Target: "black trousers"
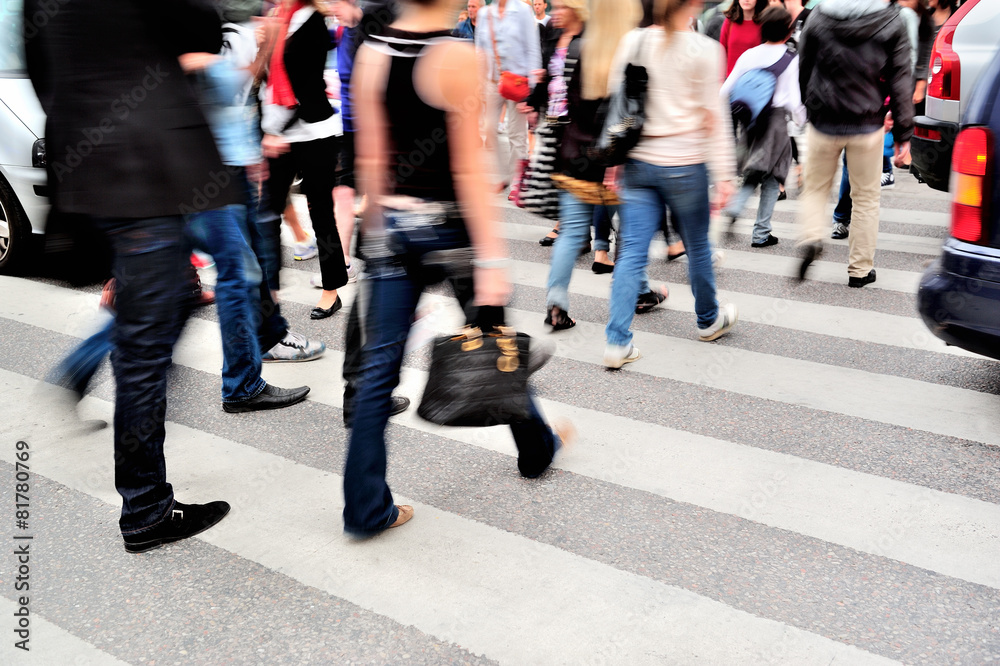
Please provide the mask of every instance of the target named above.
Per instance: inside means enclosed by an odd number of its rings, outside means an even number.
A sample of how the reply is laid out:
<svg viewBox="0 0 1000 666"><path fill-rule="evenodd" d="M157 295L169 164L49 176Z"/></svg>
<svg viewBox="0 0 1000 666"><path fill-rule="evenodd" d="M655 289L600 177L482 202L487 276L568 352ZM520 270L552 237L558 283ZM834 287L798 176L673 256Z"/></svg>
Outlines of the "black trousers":
<svg viewBox="0 0 1000 666"><path fill-rule="evenodd" d="M297 173L302 176L302 190L307 199L312 226L315 233L323 285L323 290L337 290L348 283L348 275L344 260L344 253L336 224L332 192L337 182L337 160L340 149L339 138L334 136L311 141L291 143L291 151L277 158L269 159L268 191L272 211L280 216L287 205L289 189Z"/></svg>

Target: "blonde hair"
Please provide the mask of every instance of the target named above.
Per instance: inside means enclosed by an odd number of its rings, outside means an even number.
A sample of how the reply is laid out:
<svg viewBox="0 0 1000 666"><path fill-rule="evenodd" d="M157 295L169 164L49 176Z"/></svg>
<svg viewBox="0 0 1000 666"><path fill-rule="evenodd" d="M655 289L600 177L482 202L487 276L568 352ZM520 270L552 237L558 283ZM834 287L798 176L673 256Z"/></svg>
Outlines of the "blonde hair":
<svg viewBox="0 0 1000 666"><path fill-rule="evenodd" d="M609 95L608 84L609 74L613 58L619 44L625 34L637 27L642 15L640 0L590 0L590 5L592 18L587 25L581 49L581 94L584 99L600 99ZM571 2L565 0L568 7Z"/></svg>
<svg viewBox="0 0 1000 666"><path fill-rule="evenodd" d="M573 11L581 22L586 23L590 17L590 12L587 5L587 0L562 0L562 4L568 9Z"/></svg>

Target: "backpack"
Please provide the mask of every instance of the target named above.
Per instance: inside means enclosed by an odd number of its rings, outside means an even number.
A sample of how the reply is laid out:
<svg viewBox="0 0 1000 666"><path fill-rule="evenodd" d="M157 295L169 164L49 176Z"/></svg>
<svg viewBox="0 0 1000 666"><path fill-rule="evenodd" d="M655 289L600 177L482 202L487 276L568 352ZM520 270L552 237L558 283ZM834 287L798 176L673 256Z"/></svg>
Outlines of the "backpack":
<svg viewBox="0 0 1000 666"><path fill-rule="evenodd" d="M753 69L745 73L737 80L730 93L730 106L734 129L741 126L747 130L753 129L760 117L770 105L775 91L777 80L788 66L796 54L789 51L782 55L777 62L766 68Z"/></svg>

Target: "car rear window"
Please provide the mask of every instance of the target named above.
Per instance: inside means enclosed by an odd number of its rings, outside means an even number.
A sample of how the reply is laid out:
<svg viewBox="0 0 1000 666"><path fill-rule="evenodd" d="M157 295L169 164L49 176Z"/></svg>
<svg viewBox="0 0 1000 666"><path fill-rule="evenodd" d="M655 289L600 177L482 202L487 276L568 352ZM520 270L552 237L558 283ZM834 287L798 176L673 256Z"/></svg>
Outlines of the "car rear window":
<svg viewBox="0 0 1000 666"><path fill-rule="evenodd" d="M22 0L0 0L0 77L18 77L26 75L26 67L24 55L22 29L22 20L23 4Z"/></svg>

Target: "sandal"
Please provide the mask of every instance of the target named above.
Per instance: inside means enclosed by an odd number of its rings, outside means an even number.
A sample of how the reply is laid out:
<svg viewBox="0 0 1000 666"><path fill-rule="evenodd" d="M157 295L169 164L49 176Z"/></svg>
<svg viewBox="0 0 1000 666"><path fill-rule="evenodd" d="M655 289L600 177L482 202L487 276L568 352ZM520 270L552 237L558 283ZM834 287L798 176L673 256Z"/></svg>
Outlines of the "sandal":
<svg viewBox="0 0 1000 666"><path fill-rule="evenodd" d="M545 324L552 326L553 332L573 328L576 324L575 320L571 319L566 312L557 306L552 306L546 319Z"/></svg>
<svg viewBox="0 0 1000 666"><path fill-rule="evenodd" d="M667 300L669 292L665 286L661 286L658 291L652 291L638 295L635 311L636 314L643 314L648 312Z"/></svg>
<svg viewBox="0 0 1000 666"><path fill-rule="evenodd" d="M549 247L553 245L555 241L558 236L559 232L557 228L553 228L546 236L539 240L539 244L544 247Z"/></svg>

